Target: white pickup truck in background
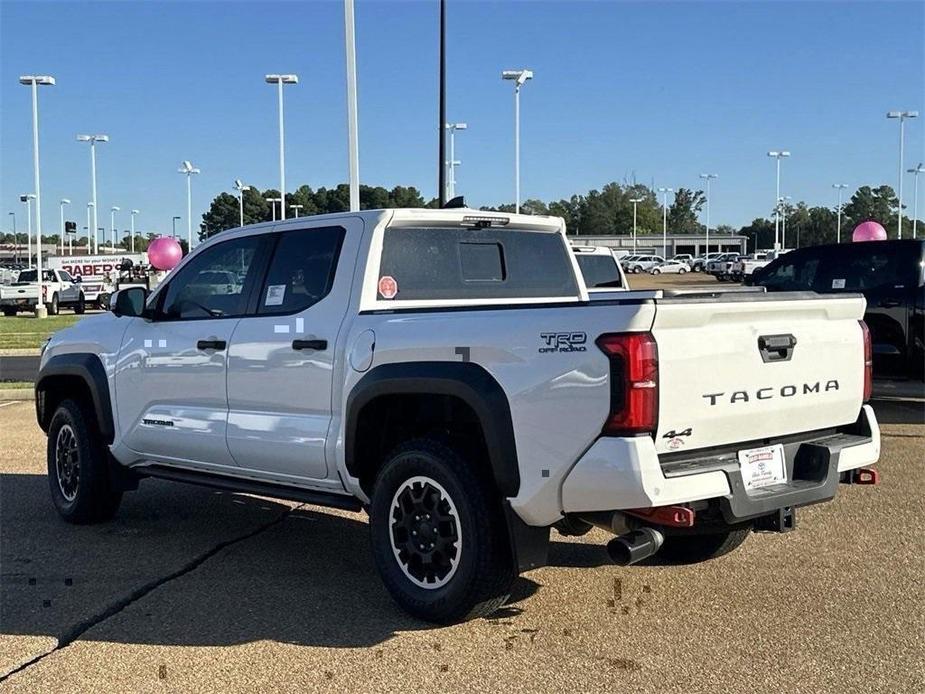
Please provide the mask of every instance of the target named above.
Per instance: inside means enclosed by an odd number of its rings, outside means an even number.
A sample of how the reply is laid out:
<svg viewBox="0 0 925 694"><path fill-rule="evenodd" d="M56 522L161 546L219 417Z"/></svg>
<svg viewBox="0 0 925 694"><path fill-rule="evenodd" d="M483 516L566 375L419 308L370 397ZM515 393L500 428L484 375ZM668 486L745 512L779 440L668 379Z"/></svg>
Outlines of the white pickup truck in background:
<svg viewBox="0 0 925 694"><path fill-rule="evenodd" d="M43 299L48 311L49 315L57 315L61 308L71 308L77 313L83 313L85 309L85 302L81 283L73 278L68 272L61 270L43 270ZM34 311L39 299L38 273L36 269L21 270L16 281L8 285L0 285L0 308L5 316L14 316L20 311Z"/></svg>
<svg viewBox="0 0 925 694"><path fill-rule="evenodd" d="M63 519L77 523L100 521L116 513L122 494L148 476L368 512L374 562L394 600L417 617L445 623L490 613L503 604L518 573L545 563L550 530L579 535L598 524L616 535L606 547L611 560L624 566L658 553L670 561L701 561L732 551L754 531L793 531L797 507L831 500L842 483L875 483L881 437L869 398L871 353L862 296L703 288L663 291L588 291L560 218L453 210L369 210L300 218L225 231L194 249L152 294L138 285L115 293L112 312L90 317L54 334L43 354L35 391L38 422L48 435L47 459L52 500ZM228 272L240 281L213 280Z"/></svg>
<svg viewBox="0 0 925 694"><path fill-rule="evenodd" d="M782 249L780 250L759 250L741 258L733 265L732 272L732 279L735 281L743 281L757 270L766 266L774 260L789 251L791 249Z"/></svg>
<svg viewBox="0 0 925 694"><path fill-rule="evenodd" d="M147 261L146 253L124 254L91 255L87 256L53 256L48 258L47 266L52 269L63 270L75 278L80 278L82 291L87 306L104 310L109 310L109 298L116 288L116 279L119 269L126 260L131 260L134 265L144 265Z"/></svg>

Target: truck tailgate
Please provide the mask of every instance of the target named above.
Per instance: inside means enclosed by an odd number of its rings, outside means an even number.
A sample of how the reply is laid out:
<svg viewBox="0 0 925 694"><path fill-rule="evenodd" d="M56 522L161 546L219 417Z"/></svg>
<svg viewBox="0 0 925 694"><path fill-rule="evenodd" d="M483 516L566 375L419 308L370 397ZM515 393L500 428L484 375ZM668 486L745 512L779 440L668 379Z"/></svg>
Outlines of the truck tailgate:
<svg viewBox="0 0 925 694"><path fill-rule="evenodd" d="M826 297L809 293L769 295L732 295L710 299L687 297L658 299L652 331L657 344L659 365L659 419L655 449L660 453L674 453L766 439L854 423L862 404L864 381L863 333L859 323L864 314L865 300L857 295Z"/></svg>

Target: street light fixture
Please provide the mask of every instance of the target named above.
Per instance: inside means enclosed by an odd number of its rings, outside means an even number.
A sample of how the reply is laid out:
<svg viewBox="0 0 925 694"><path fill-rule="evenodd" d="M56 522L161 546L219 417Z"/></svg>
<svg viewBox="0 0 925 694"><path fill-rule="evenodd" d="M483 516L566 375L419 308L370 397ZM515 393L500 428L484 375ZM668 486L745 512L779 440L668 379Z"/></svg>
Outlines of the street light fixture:
<svg viewBox="0 0 925 694"><path fill-rule="evenodd" d="M455 189L456 185L455 170L462 162L455 160L455 135L457 131L466 130L468 126L466 123L446 123L445 128L450 132L450 152L449 159L445 164L447 168L447 182L446 199L451 201L455 196Z"/></svg>
<svg viewBox="0 0 925 694"><path fill-rule="evenodd" d="M116 234L116 228L114 220L115 212L120 211L121 208L117 206L111 206L111 217L110 240L110 252L114 251L115 246Z"/></svg>
<svg viewBox="0 0 925 694"><path fill-rule="evenodd" d="M633 205L633 254L635 254L637 249L637 207L638 203L643 202L645 198L640 197L638 198L632 198L629 200Z"/></svg>
<svg viewBox="0 0 925 694"><path fill-rule="evenodd" d="M663 203L663 258L667 260L667 201L668 193L674 192L672 188L660 187L656 190L659 192L664 194Z"/></svg>
<svg viewBox="0 0 925 694"><path fill-rule="evenodd" d="M59 203L60 207L60 223L61 221L60 230L60 252L63 257L65 252L64 249L65 229L64 210L64 206L71 203L70 199L62 198Z"/></svg>
<svg viewBox="0 0 925 694"><path fill-rule="evenodd" d="M193 166L190 161L183 161L178 172L187 176L187 198L188 244L188 252L192 250L191 199L191 176L200 173L200 169Z"/></svg>
<svg viewBox="0 0 925 694"><path fill-rule="evenodd" d="M84 228L87 229L87 255L98 253L98 249L91 245L91 238L90 231L93 227L91 226L92 220L95 216L95 205L92 201L87 203L87 226ZM96 235L94 231L93 238L95 239Z"/></svg>
<svg viewBox="0 0 925 694"><path fill-rule="evenodd" d="M135 252L135 245L134 241L135 235L135 216L141 212L137 209L133 209L130 211L131 221L131 226L130 231L131 235L130 240L130 252L133 253Z"/></svg>
<svg viewBox="0 0 925 694"><path fill-rule="evenodd" d="M238 191L239 203L239 207L240 227L244 226L243 192L251 189L249 185L244 185L240 179L235 179L234 184L234 188Z"/></svg>
<svg viewBox="0 0 925 694"><path fill-rule="evenodd" d="M887 119L898 119L900 123L900 144L899 167L898 200L898 227L897 238L902 240L902 225L903 207L902 203L903 191L904 146L904 120L918 117L918 111L891 111L886 114Z"/></svg>
<svg viewBox="0 0 925 694"><path fill-rule="evenodd" d="M918 178L919 174L925 173L925 165L920 162L916 168L907 170L907 172L913 174L914 178L914 193L913 216L913 239L917 238L917 221L918 213L917 209L918 201Z"/></svg>
<svg viewBox="0 0 925 694"><path fill-rule="evenodd" d="M779 198L778 204L782 220L781 243L782 250L786 248L786 230L787 208L788 202L792 200L792 196L783 196Z"/></svg>
<svg viewBox="0 0 925 694"><path fill-rule="evenodd" d="M294 74L281 75L277 74L269 74L264 77L267 83L278 85L279 134L279 140L280 188L280 193L281 197L285 198L285 157L284 134L283 95L283 84L298 84L298 76ZM285 219L285 206L281 204L281 219Z"/></svg>
<svg viewBox="0 0 925 694"><path fill-rule="evenodd" d="M268 197L264 198L271 204L272 222L277 220L276 213L276 208L275 203L280 203L280 207L282 207L282 198Z"/></svg>
<svg viewBox="0 0 925 694"><path fill-rule="evenodd" d="M790 151L769 151L766 156L776 159L776 192L775 199L777 202L780 198L780 171L781 159L790 157ZM780 239L780 231L779 227L780 221L779 209L775 208L775 250L780 250L781 246Z"/></svg>
<svg viewBox="0 0 925 694"><path fill-rule="evenodd" d="M831 186L837 191L837 204L836 208L837 214L837 237L836 242L840 244L842 208L842 191L848 188L848 184L840 184L836 183Z"/></svg>
<svg viewBox="0 0 925 694"><path fill-rule="evenodd" d="M14 244L14 263L18 264L19 260L19 253L18 236L16 222L16 216L15 212L11 211L7 215L12 216L13 220L12 224Z"/></svg>
<svg viewBox="0 0 925 694"><path fill-rule="evenodd" d="M97 184L96 167L95 146L96 142L109 142L109 136L104 134L98 134L94 135L77 135L77 140L83 142L89 142L91 151L91 184L92 188L91 192L93 211L93 221L92 225L93 233L93 253L98 253L98 239L96 230L98 225L97 214L96 210L97 204Z"/></svg>
<svg viewBox="0 0 925 694"><path fill-rule="evenodd" d="M20 201L26 205L27 211L27 266L30 270L32 267L32 200L36 199L36 194L22 194L20 197Z"/></svg>
<svg viewBox="0 0 925 694"><path fill-rule="evenodd" d="M32 95L33 162L34 174L34 188L36 199L37 275L39 296L35 312L36 318L43 318L47 316L47 311L44 301L42 265L42 235L41 212L41 189L40 180L38 118L38 86L55 86L55 77L44 75L26 75L19 78L20 84L31 87Z"/></svg>
<svg viewBox="0 0 925 694"><path fill-rule="evenodd" d="M706 180L706 248L705 255L709 253L709 239L711 224L710 209L711 201L711 194L710 190L711 186L711 180L718 178L718 175L713 173L700 173L700 178Z"/></svg>
<svg viewBox="0 0 925 694"><path fill-rule="evenodd" d="M299 204L291 204L293 205L289 205L289 209L294 210L294 217L297 218L299 217L299 210L303 209L304 207L303 205Z"/></svg>
<svg viewBox="0 0 925 694"><path fill-rule="evenodd" d="M527 81L533 78L534 74L532 70L524 69L519 70L506 70L502 71L502 80L514 81L515 115L514 113L515 127L515 213L519 213L520 209L520 89Z"/></svg>

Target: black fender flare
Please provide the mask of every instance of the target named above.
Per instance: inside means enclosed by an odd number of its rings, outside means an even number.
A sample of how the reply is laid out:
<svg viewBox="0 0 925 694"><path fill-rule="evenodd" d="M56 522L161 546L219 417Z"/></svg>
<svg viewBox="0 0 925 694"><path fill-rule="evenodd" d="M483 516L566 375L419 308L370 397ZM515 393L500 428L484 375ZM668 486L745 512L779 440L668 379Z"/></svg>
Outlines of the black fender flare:
<svg viewBox="0 0 925 694"><path fill-rule="evenodd" d="M503 389L490 373L481 366L471 362L401 362L378 366L362 377L349 394L346 407L345 446L345 464L351 475L357 476L358 462L355 458L357 430L360 414L366 405L379 396L400 394L419 395L445 395L457 397L469 406L479 419L484 435L493 476L498 489L505 497L517 496L520 480L516 446L509 402Z"/></svg>
<svg viewBox="0 0 925 694"><path fill-rule="evenodd" d="M80 378L86 385L89 391L98 427L105 443L110 444L114 441L114 423L108 381L105 369L98 355L90 353L69 353L53 356L41 368L35 385L36 401L36 412L39 425L46 433L53 413L46 411L45 394L54 378L63 376Z"/></svg>

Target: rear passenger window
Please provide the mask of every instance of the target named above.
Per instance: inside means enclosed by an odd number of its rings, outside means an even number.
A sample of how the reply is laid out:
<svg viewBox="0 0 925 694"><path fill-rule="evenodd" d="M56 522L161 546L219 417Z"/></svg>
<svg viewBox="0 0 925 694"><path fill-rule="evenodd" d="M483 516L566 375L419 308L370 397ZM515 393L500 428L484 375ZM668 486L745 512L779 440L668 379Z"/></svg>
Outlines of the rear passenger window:
<svg viewBox="0 0 925 694"><path fill-rule="evenodd" d="M299 312L318 302L328 294L333 283L337 261L345 232L342 227L325 227L283 233L277 243L261 293L258 308L259 314L279 314Z"/></svg>
<svg viewBox="0 0 925 694"><path fill-rule="evenodd" d="M568 249L559 233L492 228L417 228L393 227L385 229L380 267L379 288L388 287L389 296L379 294L378 299L415 300L559 297L575 297L579 292Z"/></svg>

